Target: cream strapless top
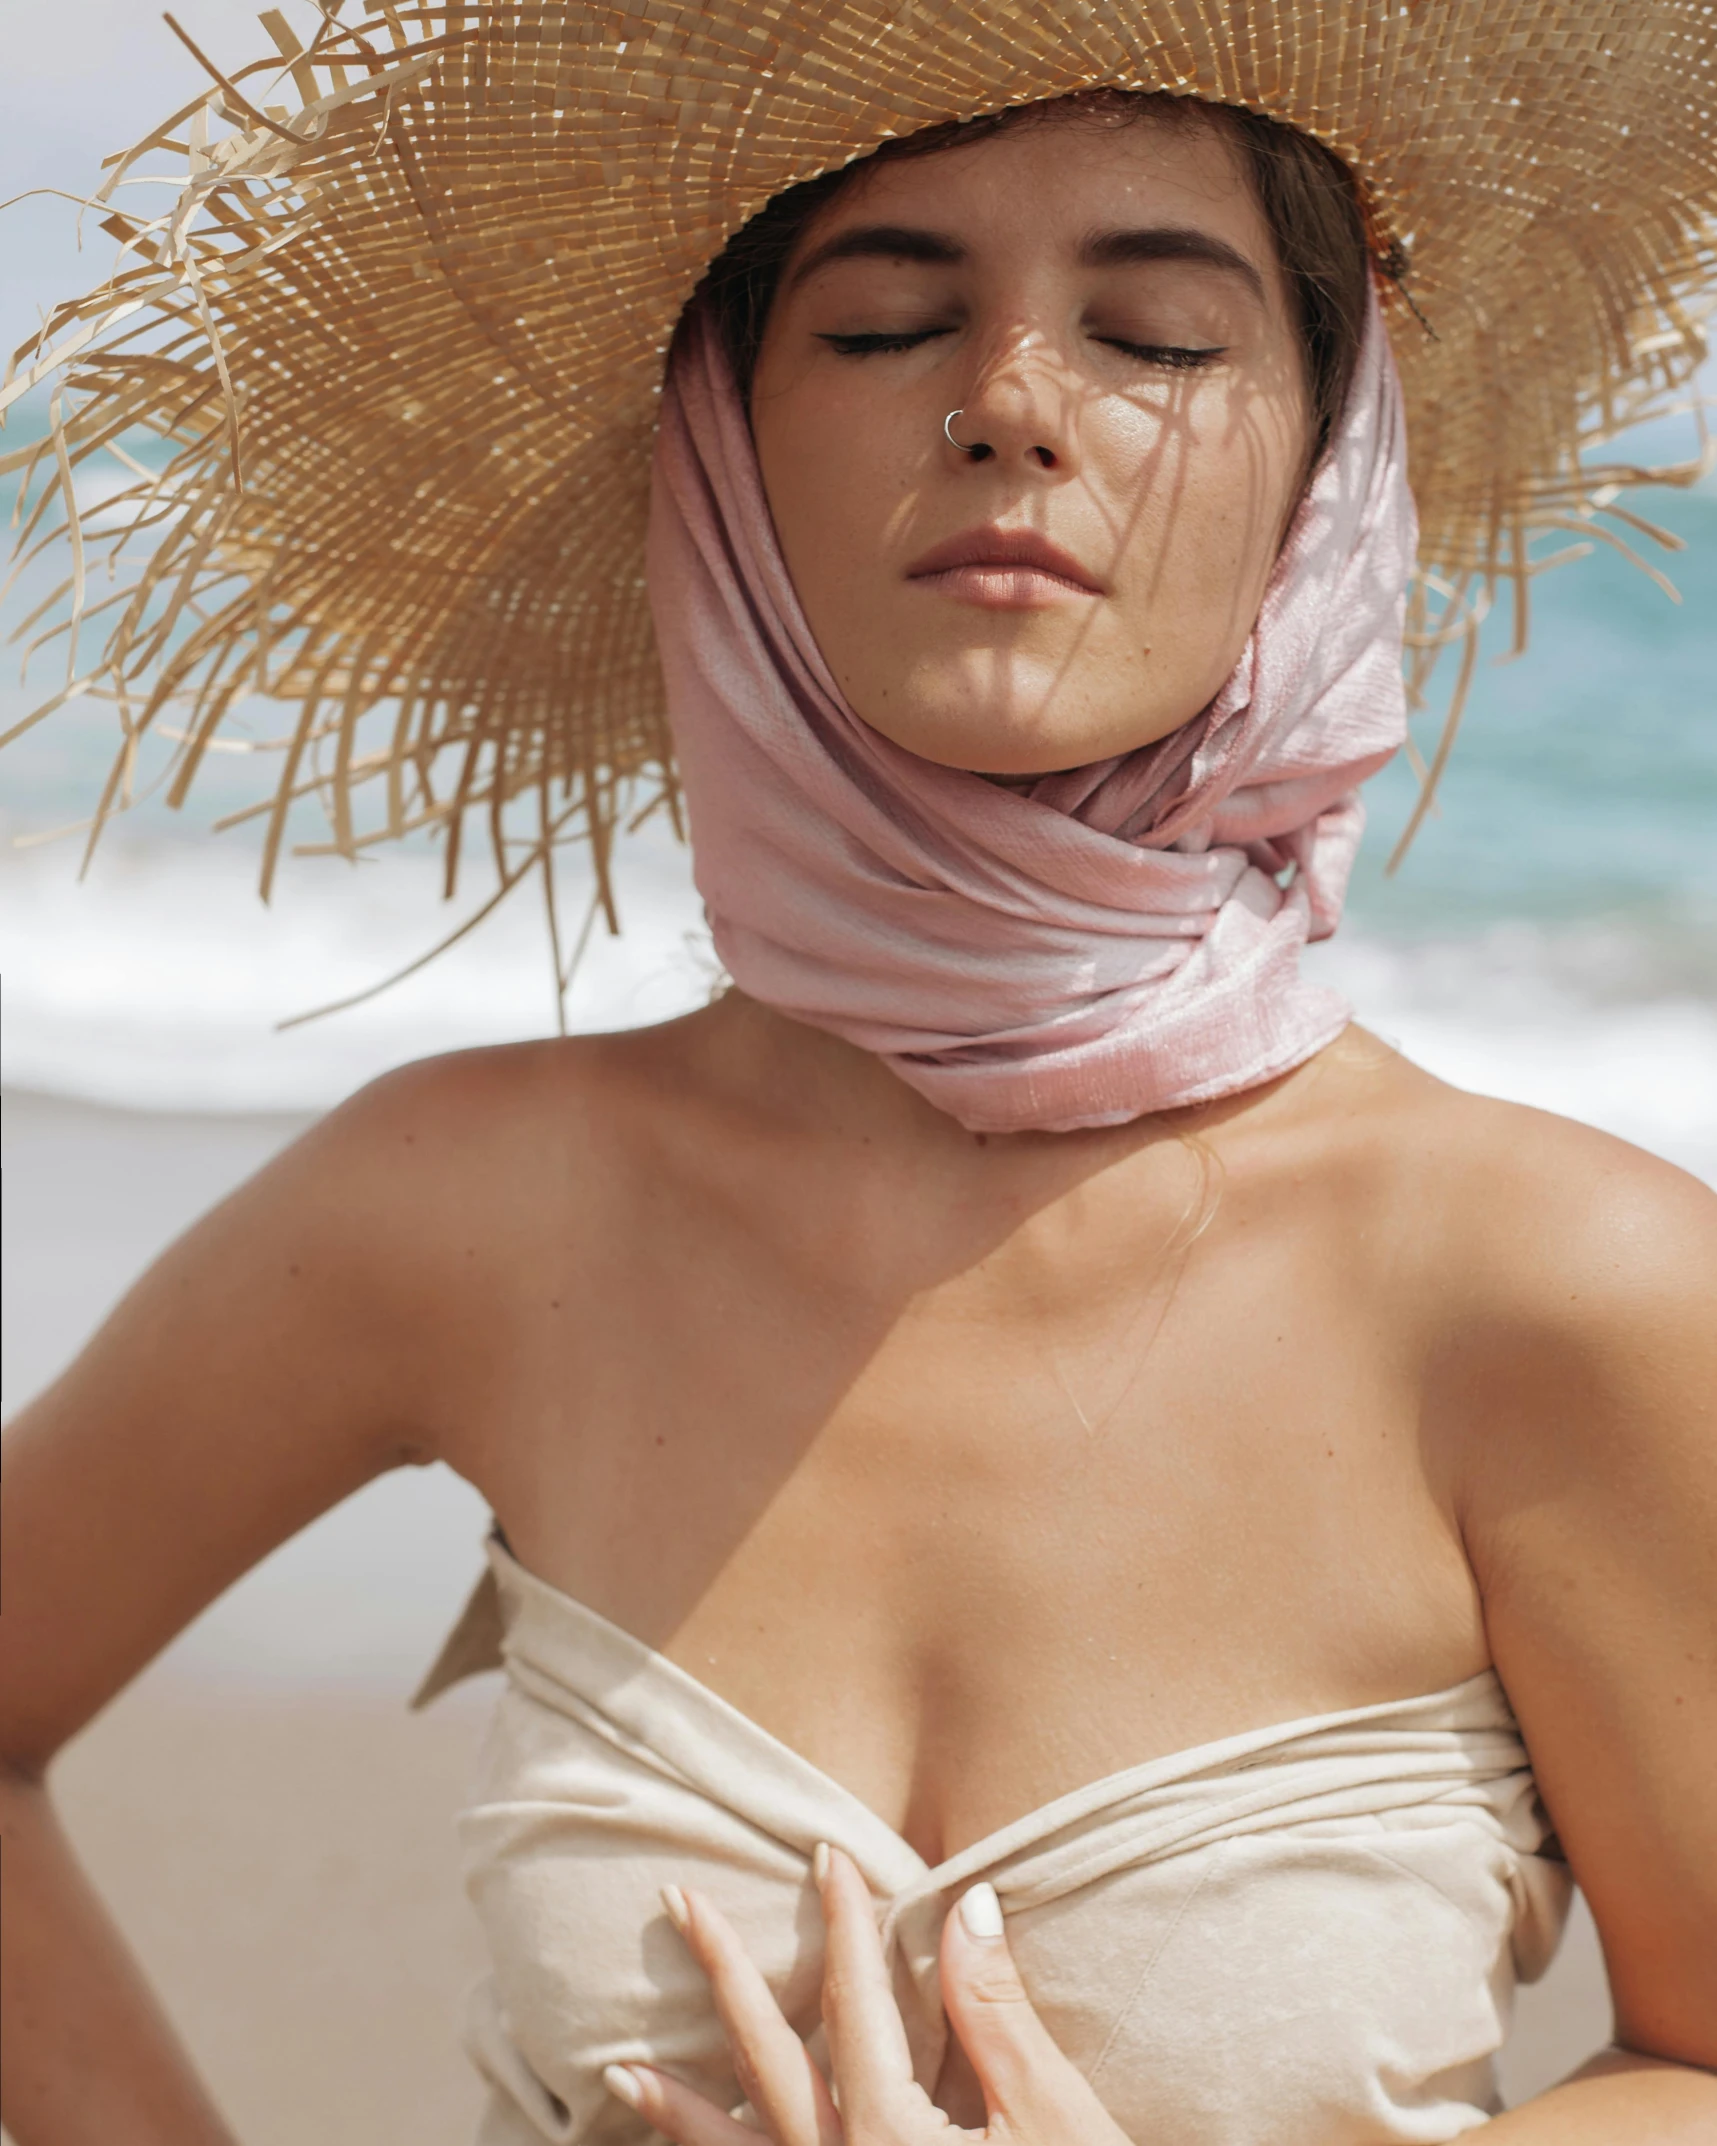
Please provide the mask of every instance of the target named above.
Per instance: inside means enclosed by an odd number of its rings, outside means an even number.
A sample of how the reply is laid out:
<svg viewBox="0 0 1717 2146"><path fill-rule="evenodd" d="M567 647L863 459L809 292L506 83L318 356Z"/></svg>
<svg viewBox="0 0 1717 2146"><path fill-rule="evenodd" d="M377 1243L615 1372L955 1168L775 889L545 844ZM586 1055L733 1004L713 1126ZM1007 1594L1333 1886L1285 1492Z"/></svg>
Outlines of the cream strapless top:
<svg viewBox="0 0 1717 2146"><path fill-rule="evenodd" d="M1021 1975L1049 2028L1138 2146L1362 2146L1453 2140L1496 2110L1492 2059L1507 2029L1515 1980L1541 1973L1558 1939L1569 1896L1509 1704L1491 1672L1440 1693L1262 1728L1124 1770L1061 1797L932 1867L863 1803L668 1659L530 1574L492 1542L491 1579L420 1697L502 1653L507 1677L461 1829L469 1885L494 1962L472 1999L467 2045L492 2089L478 2146L634 2146L656 2135L603 2089L603 2066L636 2059L664 2066L730 2107L740 2099L705 1982L658 1903L666 1881L702 1887L735 1923L794 2026L817 2045L822 1932L808 1861L822 1839L844 1848L870 1881L920 2081L933 2085L946 2048L935 1966L942 1918L964 1887L985 1877L998 1889Z"/></svg>

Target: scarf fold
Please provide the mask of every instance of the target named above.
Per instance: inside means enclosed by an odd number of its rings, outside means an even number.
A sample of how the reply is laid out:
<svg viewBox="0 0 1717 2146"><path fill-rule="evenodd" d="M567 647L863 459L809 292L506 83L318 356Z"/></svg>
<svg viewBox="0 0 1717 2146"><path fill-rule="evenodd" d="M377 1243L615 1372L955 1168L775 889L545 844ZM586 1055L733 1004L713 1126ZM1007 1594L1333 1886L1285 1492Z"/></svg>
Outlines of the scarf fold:
<svg viewBox="0 0 1717 2146"><path fill-rule="evenodd" d="M814 642L774 534L742 402L708 320L691 321L669 372L653 474L648 578L700 891L719 957L752 998L877 1054L930 1101L976 1132L1063 1131L1110 1124L1243 1090L1300 1065L1347 1025L1346 1002L1298 975L1300 947L1335 930L1364 821L1357 788L1406 738L1401 656L1404 592L1416 541L1399 386L1375 297L1341 427L1292 523L1248 643L1225 686L1198 717L1142 749L1014 788L924 760L872 730L850 709Z"/></svg>

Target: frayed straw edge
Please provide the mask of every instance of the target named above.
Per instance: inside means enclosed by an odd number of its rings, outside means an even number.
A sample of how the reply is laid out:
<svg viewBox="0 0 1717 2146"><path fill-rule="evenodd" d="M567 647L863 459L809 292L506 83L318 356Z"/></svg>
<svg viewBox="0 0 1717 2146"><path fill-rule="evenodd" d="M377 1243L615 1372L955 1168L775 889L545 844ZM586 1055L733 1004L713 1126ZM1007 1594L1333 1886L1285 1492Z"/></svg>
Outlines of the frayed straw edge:
<svg viewBox="0 0 1717 2146"><path fill-rule="evenodd" d="M1669 416L1692 415L1700 445L1693 458L1661 466L1616 465L1580 473L1594 480L1574 512L1543 507L1522 518L1513 531L1507 564L1483 577L1477 596L1469 596L1473 574L1454 582L1427 570L1416 570L1410 589L1407 636L1409 711L1422 711L1430 678L1449 647L1460 645L1460 665L1429 763L1409 737L1406 756L1420 785L1418 799L1383 868L1387 878L1398 873L1426 819L1437 815L1439 791L1467 705L1483 630L1501 583L1511 585L1514 629L1510 647L1497 661L1510 662L1525 653L1529 626L1529 583L1544 573L1588 555L1595 541L1609 546L1647 577L1677 606L1684 600L1672 580L1628 542L1596 520L1599 514L1611 516L1673 553L1686 549L1684 540L1617 503L1622 489L1651 484L1689 490L1717 469L1717 441L1711 434L1704 397L1676 393L1666 407L1644 394L1621 428ZM1575 534L1585 540L1545 558L1531 559L1526 548L1531 536L1550 529ZM1445 606L1434 625L1426 619L1426 594L1442 596Z"/></svg>

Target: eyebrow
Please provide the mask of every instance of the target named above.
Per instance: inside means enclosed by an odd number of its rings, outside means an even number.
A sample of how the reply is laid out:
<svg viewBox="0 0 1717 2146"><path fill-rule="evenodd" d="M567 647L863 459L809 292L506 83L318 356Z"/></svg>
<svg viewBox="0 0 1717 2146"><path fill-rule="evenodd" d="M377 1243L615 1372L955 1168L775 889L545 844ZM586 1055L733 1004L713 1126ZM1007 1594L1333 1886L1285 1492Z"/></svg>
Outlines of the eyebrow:
<svg viewBox="0 0 1717 2146"><path fill-rule="evenodd" d="M1234 246L1194 227L1152 226L1099 231L1082 242L1078 259L1087 267L1109 267L1175 260L1199 263L1239 277L1260 302L1266 298L1265 280L1256 265ZM879 224L848 227L812 249L791 273L788 288L797 288L830 262L855 259L895 259L933 266L959 266L969 259L969 249L951 235L915 226Z"/></svg>
<svg viewBox="0 0 1717 2146"><path fill-rule="evenodd" d="M918 227L880 224L849 227L812 249L793 271L788 286L795 289L830 261L867 258L901 259L932 266L960 265L969 258L968 249L951 236Z"/></svg>
<svg viewBox="0 0 1717 2146"><path fill-rule="evenodd" d="M1250 259L1231 244L1194 227L1156 226L1102 231L1089 237L1080 248L1081 264L1094 267L1121 266L1165 260L1182 260L1203 264L1238 276L1261 302L1267 297L1263 275Z"/></svg>

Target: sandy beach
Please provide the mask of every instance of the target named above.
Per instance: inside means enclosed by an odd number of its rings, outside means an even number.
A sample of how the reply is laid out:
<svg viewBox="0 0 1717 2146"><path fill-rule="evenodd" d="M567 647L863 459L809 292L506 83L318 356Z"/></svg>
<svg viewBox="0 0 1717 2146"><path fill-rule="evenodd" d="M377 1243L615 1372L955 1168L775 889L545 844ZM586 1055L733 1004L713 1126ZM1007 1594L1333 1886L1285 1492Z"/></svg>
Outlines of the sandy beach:
<svg viewBox="0 0 1717 2146"><path fill-rule="evenodd" d="M459 1887L452 1826L489 1701L474 1689L420 1716L407 1715L397 1694L228 1688L156 1671L137 1682L64 1756L57 1787L72 1835L195 2053L242 2146L470 2146L482 2097L459 2036L462 1995L482 1967L478 1928Z"/></svg>
<svg viewBox="0 0 1717 2146"><path fill-rule="evenodd" d="M231 1592L76 1741L56 1768L59 1791L73 1836L165 1997L245 2146L469 2146L481 2097L458 2044L460 1998L480 1967L479 1936L459 1889L452 1823L493 1687L488 1679L413 1717L403 1703L476 1569L481 1508L466 1487L435 1471L382 1482L318 1525ZM303 1119L145 1116L16 1092L5 1098L4 1394L9 1411L51 1379L142 1265L194 1217L293 1136ZM1537 2090L1605 2038L1609 2009L1595 1941L1583 1910L1550 1976L1523 1996L1504 2071L1511 2099Z"/></svg>

